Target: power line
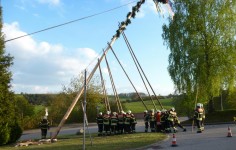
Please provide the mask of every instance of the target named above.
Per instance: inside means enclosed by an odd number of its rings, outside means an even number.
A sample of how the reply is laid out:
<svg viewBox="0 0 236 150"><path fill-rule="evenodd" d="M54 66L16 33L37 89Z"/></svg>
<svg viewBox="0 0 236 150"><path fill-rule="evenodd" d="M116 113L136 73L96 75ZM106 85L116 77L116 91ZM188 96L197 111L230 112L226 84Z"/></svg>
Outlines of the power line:
<svg viewBox="0 0 236 150"><path fill-rule="evenodd" d="M11 41L21 38L31 35L42 32L56 28L62 26L73 23L79 21L93 17L99 15L115 10L128 5L134 3L138 1L136 0L131 2L130 2L120 6L110 9L97 13L90 15L77 19L64 23L57 25L53 26L40 30L27 34L20 36L4 41L5 43Z"/></svg>

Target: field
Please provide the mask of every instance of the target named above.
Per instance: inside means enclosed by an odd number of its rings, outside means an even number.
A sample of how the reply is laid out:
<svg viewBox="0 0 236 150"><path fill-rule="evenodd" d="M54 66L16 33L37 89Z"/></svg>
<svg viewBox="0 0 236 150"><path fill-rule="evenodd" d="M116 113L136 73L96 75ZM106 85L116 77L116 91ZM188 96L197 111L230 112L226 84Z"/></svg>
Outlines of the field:
<svg viewBox="0 0 236 150"><path fill-rule="evenodd" d="M132 111L132 113L140 113L144 111L145 109L146 111L146 109L141 101L137 102L126 102L125 105L127 109ZM168 109L174 106L172 104L172 99L160 99L161 104L163 105L164 109ZM154 109L154 107L151 100L149 101L144 101L144 102L149 110L152 109ZM160 109L161 111L161 106L160 108L159 104L157 100L154 100L155 106L156 104L157 109Z"/></svg>
<svg viewBox="0 0 236 150"><path fill-rule="evenodd" d="M166 134L156 133L136 133L134 134L128 134L111 136L99 137L95 135L92 135L92 145L91 147L91 142L89 137L87 134L86 141L86 145L85 145L87 150L108 150L112 149L113 150L130 149L143 147L154 143L162 140L166 138ZM29 150L33 149L34 150L52 150L50 149L57 150L78 150L83 149L83 136L81 135L69 135L71 136L67 136L59 137L57 142L51 144L33 145L28 147L24 147L16 148L20 150L25 150L25 149ZM1 150L10 150L14 149L13 145L9 146L4 146L0 147Z"/></svg>

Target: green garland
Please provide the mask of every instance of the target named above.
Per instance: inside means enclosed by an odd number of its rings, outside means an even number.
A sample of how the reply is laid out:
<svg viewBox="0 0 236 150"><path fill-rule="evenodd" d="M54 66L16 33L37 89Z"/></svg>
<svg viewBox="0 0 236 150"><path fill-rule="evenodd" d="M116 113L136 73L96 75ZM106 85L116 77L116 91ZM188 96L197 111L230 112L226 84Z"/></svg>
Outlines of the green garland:
<svg viewBox="0 0 236 150"><path fill-rule="evenodd" d="M120 25L119 24L119 28L120 29L116 30L116 34L112 37L114 38L115 37L119 38L122 31L123 31L127 28L124 26L129 26L127 25L131 24L131 19L130 21L131 16L133 18L135 18L137 12L139 12L139 10L141 6L141 5L145 3L145 0L140 0L142 1L137 2L136 6L133 6L132 8L132 12L129 12L126 17L126 21L122 21Z"/></svg>

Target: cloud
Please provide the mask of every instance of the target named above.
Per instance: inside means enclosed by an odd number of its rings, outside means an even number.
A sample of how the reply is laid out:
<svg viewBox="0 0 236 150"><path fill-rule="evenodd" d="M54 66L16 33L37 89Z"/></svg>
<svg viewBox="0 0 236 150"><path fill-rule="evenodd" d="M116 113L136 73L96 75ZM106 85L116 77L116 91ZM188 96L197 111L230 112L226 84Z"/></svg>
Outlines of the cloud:
<svg viewBox="0 0 236 150"><path fill-rule="evenodd" d="M38 2L44 4L48 4L52 6L57 6L61 4L60 0L38 0Z"/></svg>
<svg viewBox="0 0 236 150"><path fill-rule="evenodd" d="M77 75L88 66L88 64L99 55L92 49L88 48L78 48L69 50L62 45L58 44L52 44L45 41L40 42L36 42L31 36L28 36L12 41L6 43L6 52L11 54L14 58L14 64L11 68L13 75L13 90L18 93L22 92L33 93L38 93L45 92L43 93L51 92L60 91L61 85L67 83L72 77ZM9 24L4 24L3 30L6 39L10 39L16 37L27 34L20 30L20 25L16 22Z"/></svg>

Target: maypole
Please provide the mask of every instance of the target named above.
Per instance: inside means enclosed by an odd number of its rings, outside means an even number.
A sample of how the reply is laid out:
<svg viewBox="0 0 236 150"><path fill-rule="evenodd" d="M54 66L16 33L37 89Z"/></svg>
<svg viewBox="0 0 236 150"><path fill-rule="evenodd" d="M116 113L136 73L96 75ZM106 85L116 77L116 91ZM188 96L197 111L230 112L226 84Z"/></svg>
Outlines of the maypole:
<svg viewBox="0 0 236 150"><path fill-rule="evenodd" d="M106 48L103 53L98 62L95 66L92 71L88 77L86 81L88 85L95 72L99 66L100 63L103 59L107 53L110 48L119 37L122 32L126 29L126 25L127 27L131 22L131 18L135 18L136 14L139 10L141 6L141 5L145 3L145 0L139 0L141 1L137 2L136 6L134 6L132 7L132 11L128 13L125 21L121 22L121 23L118 30L117 30L115 35L114 35ZM78 92L76 96L72 102L66 113L63 117L55 132L54 131L52 138L51 136L51 140L56 138L61 129L65 122L68 118L72 111L78 101L80 97L84 91L84 87L82 87Z"/></svg>

